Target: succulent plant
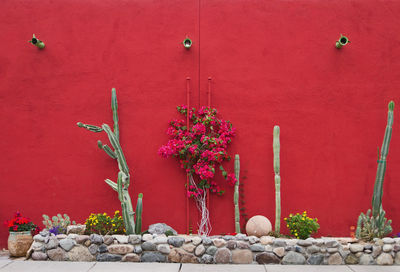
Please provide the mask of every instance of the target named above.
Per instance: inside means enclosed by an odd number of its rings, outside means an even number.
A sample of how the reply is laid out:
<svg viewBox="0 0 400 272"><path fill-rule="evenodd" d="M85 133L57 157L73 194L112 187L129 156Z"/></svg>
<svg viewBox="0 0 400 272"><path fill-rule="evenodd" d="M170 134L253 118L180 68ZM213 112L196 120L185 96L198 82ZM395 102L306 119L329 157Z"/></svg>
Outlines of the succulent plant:
<svg viewBox="0 0 400 272"><path fill-rule="evenodd" d="M67 214L61 215L60 213L55 216L52 216L51 219L48 215L44 214L42 216L44 220L42 222L44 226L48 229L58 233L66 233L67 227L72 224L73 225L77 224L73 220L71 224L70 218Z"/></svg>
<svg viewBox="0 0 400 272"><path fill-rule="evenodd" d="M106 124L102 124L102 127L82 123L80 122L77 123L78 127L81 127L93 132L100 132L105 131L113 149L99 140L97 143L99 148L103 150L108 155L113 159L116 159L118 164L119 169L117 183L107 178L105 181L112 189L118 192L118 197L121 203L122 213L123 218L126 231L126 234L135 234L135 221L134 216L135 212L133 211L132 204L128 189L130 184L130 176L129 171L124 154L121 147L119 139L119 127L118 106L116 93L116 89L112 87L111 96L111 105L113 116L114 125L113 130Z"/></svg>
<svg viewBox="0 0 400 272"><path fill-rule="evenodd" d="M386 160L388 153L392 133L393 119L394 102L390 101L388 105L388 111L387 124L383 141L380 153L378 147L378 164L374 188L372 200L372 215L369 209L366 214L361 213L358 219L356 234L357 239L371 240L374 238L381 238L392 232L391 221L385 218L385 212L382 207L383 185L386 168Z"/></svg>

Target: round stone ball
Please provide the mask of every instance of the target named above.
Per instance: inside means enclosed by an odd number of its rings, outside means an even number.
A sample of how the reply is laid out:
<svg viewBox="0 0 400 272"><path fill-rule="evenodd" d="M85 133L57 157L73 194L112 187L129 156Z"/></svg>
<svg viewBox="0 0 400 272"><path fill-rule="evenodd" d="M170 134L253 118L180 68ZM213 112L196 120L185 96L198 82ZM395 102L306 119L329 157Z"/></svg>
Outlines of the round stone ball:
<svg viewBox="0 0 400 272"><path fill-rule="evenodd" d="M246 232L248 236L255 236L259 237L268 235L268 233L272 231L272 226L270 220L264 216L258 215L251 217L248 221L246 225Z"/></svg>

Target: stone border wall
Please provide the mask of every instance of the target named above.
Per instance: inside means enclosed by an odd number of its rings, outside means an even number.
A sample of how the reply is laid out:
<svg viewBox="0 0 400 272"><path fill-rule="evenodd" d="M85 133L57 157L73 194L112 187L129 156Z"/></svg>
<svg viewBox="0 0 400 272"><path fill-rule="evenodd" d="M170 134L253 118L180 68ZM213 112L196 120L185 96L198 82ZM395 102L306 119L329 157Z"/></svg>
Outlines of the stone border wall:
<svg viewBox="0 0 400 272"><path fill-rule="evenodd" d="M168 237L163 234L159 235L154 234L134 235L108 235L102 236L95 234L90 235L64 234L55 236L44 231L34 237L34 241L28 253L28 257L35 260L70 261L89 261L158 262L219 264L300 264L323 265L358 264L365 265L400 265L400 238L389 238L377 239L372 243L364 243L350 238L322 238L318 239L310 238L306 240L288 239L280 239L268 236L264 236L260 238L239 234L235 236L219 236L205 237L182 235Z"/></svg>

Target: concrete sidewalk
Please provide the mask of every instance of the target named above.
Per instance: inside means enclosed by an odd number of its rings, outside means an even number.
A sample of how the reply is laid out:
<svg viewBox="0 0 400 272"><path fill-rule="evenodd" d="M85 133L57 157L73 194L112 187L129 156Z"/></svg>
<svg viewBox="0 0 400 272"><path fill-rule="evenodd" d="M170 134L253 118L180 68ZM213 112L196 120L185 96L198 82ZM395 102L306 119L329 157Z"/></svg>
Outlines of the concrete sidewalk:
<svg viewBox="0 0 400 272"><path fill-rule="evenodd" d="M296 266L272 265L213 265L191 264L157 263L121 263L117 262L113 263L97 262L79 262L25 261L0 260L0 272L56 272L65 272L69 271L80 272L101 272L105 271L122 272L129 272L133 271L138 272L220 272L224 271L231 272L300 272L304 271L315 272L375 272L400 272L400 266L363 266L359 265L321 266L300 265Z"/></svg>

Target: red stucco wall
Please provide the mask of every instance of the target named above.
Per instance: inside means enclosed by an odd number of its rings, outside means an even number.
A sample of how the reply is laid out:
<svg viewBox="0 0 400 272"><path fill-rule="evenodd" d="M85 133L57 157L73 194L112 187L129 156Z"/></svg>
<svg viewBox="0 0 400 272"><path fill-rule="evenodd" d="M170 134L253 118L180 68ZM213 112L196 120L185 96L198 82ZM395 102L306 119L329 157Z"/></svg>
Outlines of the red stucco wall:
<svg viewBox="0 0 400 272"><path fill-rule="evenodd" d="M307 210L311 216L320 218L320 235L346 236L360 213L369 208L375 178L377 147L381 145L386 124L387 104L392 98L397 104L384 188L383 204L396 232L400 232L400 210L397 199L400 193L400 109L400 35L398 31L400 2L370 0L348 1L234 1L211 0L191 1L180 0L160 1L105 1L79 0L63 1L41 0L27 1L3 0L0 4L0 28L3 40L0 44L0 118L1 122L0 221L10 218L16 209L40 223L42 214L68 213L73 219L81 222L92 212L112 212L120 207L117 195L102 181L106 178L116 179L117 164L96 147L96 139L106 140L105 135L91 133L76 127L77 120L95 124L111 123L110 96L111 87L117 87L120 110L121 141L133 178L130 190L134 202L139 191L144 193L144 225L163 221L181 232L185 232L185 177L176 161L162 159L157 154L158 148L168 140L165 132L169 119L177 117L174 106L185 103L185 77L191 76L191 100L196 106L207 104L207 77L212 76L212 104L237 127L237 135L230 149L231 154L240 153L247 213L251 215L262 214L274 221L274 193L272 141L272 129L277 123L281 128L282 215ZM213 234L234 231L232 188L227 188L226 196L210 198ZM33 32L47 44L45 50L40 51L27 43ZM349 36L351 44L339 51L333 45L341 32ZM193 39L193 47L188 51L180 43L187 35ZM0 247L6 246L7 229L0 229ZM191 203L191 222L195 225L198 217Z"/></svg>

